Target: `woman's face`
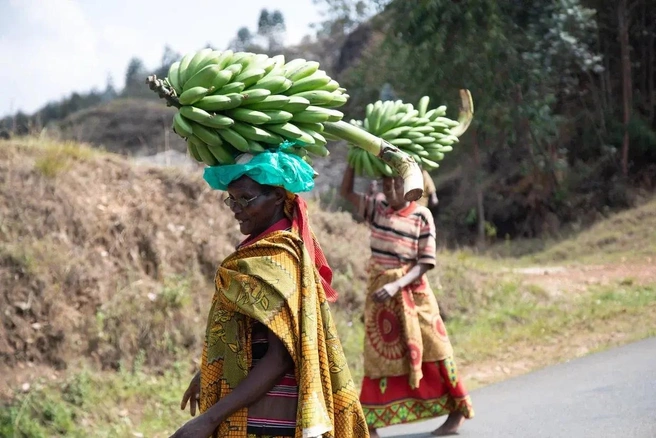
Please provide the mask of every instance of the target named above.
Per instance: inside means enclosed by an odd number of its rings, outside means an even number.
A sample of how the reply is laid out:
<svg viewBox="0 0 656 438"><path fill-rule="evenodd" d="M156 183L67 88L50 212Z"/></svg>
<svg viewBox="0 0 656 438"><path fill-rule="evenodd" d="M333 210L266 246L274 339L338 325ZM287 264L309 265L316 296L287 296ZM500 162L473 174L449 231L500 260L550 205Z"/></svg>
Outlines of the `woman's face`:
<svg viewBox="0 0 656 438"><path fill-rule="evenodd" d="M404 207L407 203L404 198L404 183L402 177L384 177L383 180L383 192L385 196L388 203L393 209L398 210Z"/></svg>
<svg viewBox="0 0 656 438"><path fill-rule="evenodd" d="M229 206L239 224L240 232L245 235L257 235L263 232L281 218L285 197L284 190L261 185L245 175L244 176L231 183L228 187L228 200Z"/></svg>

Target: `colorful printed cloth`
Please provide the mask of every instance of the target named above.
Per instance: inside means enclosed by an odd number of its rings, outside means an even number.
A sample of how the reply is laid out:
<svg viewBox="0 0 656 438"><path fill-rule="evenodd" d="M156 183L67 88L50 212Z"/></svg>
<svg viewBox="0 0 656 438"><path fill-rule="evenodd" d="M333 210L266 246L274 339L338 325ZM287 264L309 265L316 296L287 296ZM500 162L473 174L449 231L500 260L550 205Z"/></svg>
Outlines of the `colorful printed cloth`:
<svg viewBox="0 0 656 438"><path fill-rule="evenodd" d="M377 271L372 265L365 305L365 320L364 377L360 398L367 422L370 427L376 428L440 416L459 409L467 419L474 416L471 401L457 375L452 348L445 326L440 315L438 304L425 276L405 288L392 298L383 303L373 302L372 295L383 286L402 277L412 265L401 268Z"/></svg>
<svg viewBox="0 0 656 438"><path fill-rule="evenodd" d="M245 377L252 364L252 319L262 323L282 341L294 361L299 394L295 436L299 438L314 437L368 437L368 431L355 389L328 305L322 285L322 279L315 265L315 257L310 256L296 227L293 232L276 231L251 244L241 247L223 262L216 274L216 289L209 314L201 367L201 412L205 411L236 387ZM247 422L248 410L244 407L221 424L214 435L222 437L247 437Z"/></svg>

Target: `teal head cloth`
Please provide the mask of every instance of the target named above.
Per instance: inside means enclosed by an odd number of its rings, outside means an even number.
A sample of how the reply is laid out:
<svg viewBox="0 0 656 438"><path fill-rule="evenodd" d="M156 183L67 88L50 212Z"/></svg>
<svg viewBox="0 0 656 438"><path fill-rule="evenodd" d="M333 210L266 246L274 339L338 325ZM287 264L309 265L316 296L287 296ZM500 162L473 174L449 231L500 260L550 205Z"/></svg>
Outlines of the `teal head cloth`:
<svg viewBox="0 0 656 438"><path fill-rule="evenodd" d="M275 150L266 151L255 155L249 154L243 154L238 157L235 164L206 167L204 171L204 179L215 190L226 191L229 184L233 181L245 175L249 177L260 184L283 187L288 191L293 193L306 192L313 189L315 172L311 166L296 155L284 152L294 144L286 141Z"/></svg>

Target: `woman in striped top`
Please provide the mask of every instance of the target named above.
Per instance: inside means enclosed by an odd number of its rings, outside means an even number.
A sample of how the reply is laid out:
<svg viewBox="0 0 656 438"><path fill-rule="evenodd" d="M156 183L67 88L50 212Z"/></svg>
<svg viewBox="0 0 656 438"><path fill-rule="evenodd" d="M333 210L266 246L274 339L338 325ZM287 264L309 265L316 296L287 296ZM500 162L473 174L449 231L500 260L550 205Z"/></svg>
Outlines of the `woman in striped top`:
<svg viewBox="0 0 656 438"><path fill-rule="evenodd" d="M426 272L435 266L436 236L434 221L430 210L414 202L408 203L403 196L403 180L399 178L383 178L383 193L364 195L354 192L354 170L348 166L342 181L341 193L359 212L371 229L371 257L368 268L369 278L365 307L365 326L364 377L361 389L360 398L371 437L378 437L377 428L447 415L446 421L432 433L436 436L454 434L466 418L472 418L474 414L470 398L458 376L451 346L435 297L427 281Z"/></svg>

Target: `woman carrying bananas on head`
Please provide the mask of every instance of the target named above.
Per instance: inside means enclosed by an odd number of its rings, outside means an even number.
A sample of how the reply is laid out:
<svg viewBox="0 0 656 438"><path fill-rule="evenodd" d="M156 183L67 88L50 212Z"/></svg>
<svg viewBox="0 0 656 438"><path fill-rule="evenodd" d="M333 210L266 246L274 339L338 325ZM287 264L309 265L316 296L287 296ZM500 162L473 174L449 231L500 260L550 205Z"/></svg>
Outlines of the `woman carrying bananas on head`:
<svg viewBox="0 0 656 438"><path fill-rule="evenodd" d="M448 415L446 420L432 435L441 436L455 433L466 418L472 418L474 414L470 398L457 374L451 345L434 295L427 281L426 272L435 266L435 225L430 210L414 202L408 203L403 196L403 179L389 177L383 178L383 194L363 195L354 192L354 170L349 166L344 175L341 188L341 195L351 202L371 228L370 247L372 252L368 269L369 277L365 306L364 377L361 390L360 399L371 436L378 437L376 428Z"/></svg>
<svg viewBox="0 0 656 438"><path fill-rule="evenodd" d="M330 284L332 273L308 223L306 203L294 193L312 190L314 170L299 157L283 152L285 145L277 150L239 156L235 165L206 167L204 177L212 188L228 192L225 202L231 209L242 233L248 237L219 266L215 279L215 292L209 313L200 371L192 380L182 400L182 410L189 401L192 417L199 404L201 415L188 422L174 434L173 438L238 437L368 437L368 432L354 386L327 302L337 298Z"/></svg>

